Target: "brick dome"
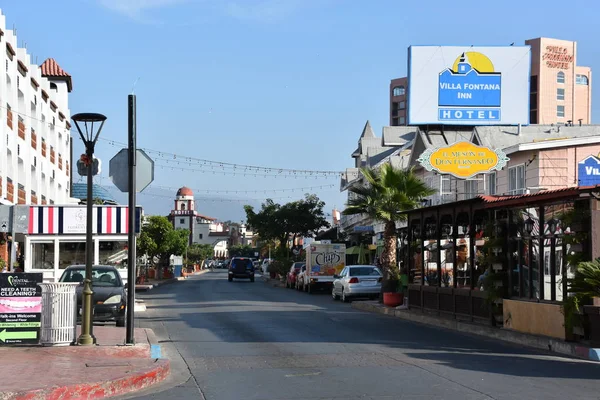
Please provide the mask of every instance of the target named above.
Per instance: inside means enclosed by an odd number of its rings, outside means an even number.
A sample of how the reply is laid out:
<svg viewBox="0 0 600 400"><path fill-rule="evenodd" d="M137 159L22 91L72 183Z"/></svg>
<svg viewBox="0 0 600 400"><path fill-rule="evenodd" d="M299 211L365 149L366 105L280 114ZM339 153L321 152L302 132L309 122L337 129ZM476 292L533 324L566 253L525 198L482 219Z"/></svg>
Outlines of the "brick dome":
<svg viewBox="0 0 600 400"><path fill-rule="evenodd" d="M193 191L189 188L184 186L177 190L177 196L193 197L194 196Z"/></svg>

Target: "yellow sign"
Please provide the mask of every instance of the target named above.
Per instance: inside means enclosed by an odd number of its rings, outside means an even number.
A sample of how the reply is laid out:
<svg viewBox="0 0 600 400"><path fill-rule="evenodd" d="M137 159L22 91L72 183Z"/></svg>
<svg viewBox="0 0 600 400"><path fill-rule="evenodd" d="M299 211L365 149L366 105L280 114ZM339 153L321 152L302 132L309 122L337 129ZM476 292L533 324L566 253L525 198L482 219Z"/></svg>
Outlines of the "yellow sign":
<svg viewBox="0 0 600 400"><path fill-rule="evenodd" d="M429 149L422 153L418 160L424 168L430 171L435 171L441 174L449 174L458 178L467 179L481 173L487 173L493 170L501 170L507 163L509 159L503 151L498 149L494 150L486 147L478 146L472 143L463 141L445 147Z"/></svg>

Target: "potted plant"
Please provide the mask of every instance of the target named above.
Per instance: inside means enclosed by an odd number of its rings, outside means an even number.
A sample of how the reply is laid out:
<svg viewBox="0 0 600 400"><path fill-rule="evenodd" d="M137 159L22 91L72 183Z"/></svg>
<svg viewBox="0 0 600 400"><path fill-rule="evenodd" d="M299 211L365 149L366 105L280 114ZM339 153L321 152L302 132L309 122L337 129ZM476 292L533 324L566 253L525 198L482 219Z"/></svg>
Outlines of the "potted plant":
<svg viewBox="0 0 600 400"><path fill-rule="evenodd" d="M580 311L583 304L583 312L589 322L589 337L593 346L600 346L600 258L593 261L579 263L572 278L567 279L568 293L572 293L575 298L573 304L576 311Z"/></svg>
<svg viewBox="0 0 600 400"><path fill-rule="evenodd" d="M404 304L404 294L402 286L402 281L398 269L393 268L389 270L390 278L388 281L389 288L383 294L383 305L390 307L396 307L400 305Z"/></svg>

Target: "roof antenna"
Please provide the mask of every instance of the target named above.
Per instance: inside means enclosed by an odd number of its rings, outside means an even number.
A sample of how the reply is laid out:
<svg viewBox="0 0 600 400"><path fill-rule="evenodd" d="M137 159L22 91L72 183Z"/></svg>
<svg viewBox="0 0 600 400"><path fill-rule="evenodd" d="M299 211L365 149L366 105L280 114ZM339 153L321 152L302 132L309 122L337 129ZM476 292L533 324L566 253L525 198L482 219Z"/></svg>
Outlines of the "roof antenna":
<svg viewBox="0 0 600 400"><path fill-rule="evenodd" d="M134 82L132 87L131 94L134 95L135 93L134 94L135 87L140 78L138 77Z"/></svg>

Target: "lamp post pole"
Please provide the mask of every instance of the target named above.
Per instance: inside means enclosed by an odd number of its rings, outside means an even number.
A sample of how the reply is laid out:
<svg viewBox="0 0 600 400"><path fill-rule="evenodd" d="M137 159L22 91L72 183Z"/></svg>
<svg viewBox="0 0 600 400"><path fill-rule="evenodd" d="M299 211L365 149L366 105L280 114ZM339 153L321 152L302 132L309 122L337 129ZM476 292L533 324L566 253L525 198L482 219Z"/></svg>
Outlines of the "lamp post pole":
<svg viewBox="0 0 600 400"><path fill-rule="evenodd" d="M87 191L86 240L86 260L84 286L82 293L82 314L81 333L78 339L78 344L87 346L94 345L96 340L92 332L92 327L93 323L92 316L93 304L92 269L94 253L93 234L93 185L94 165L93 156L96 142L106 119L104 115L92 113L82 113L71 116L74 121L86 149L85 157L86 155L85 163L87 167ZM101 123L95 134L94 133L94 123ZM83 123L83 131L80 124Z"/></svg>

